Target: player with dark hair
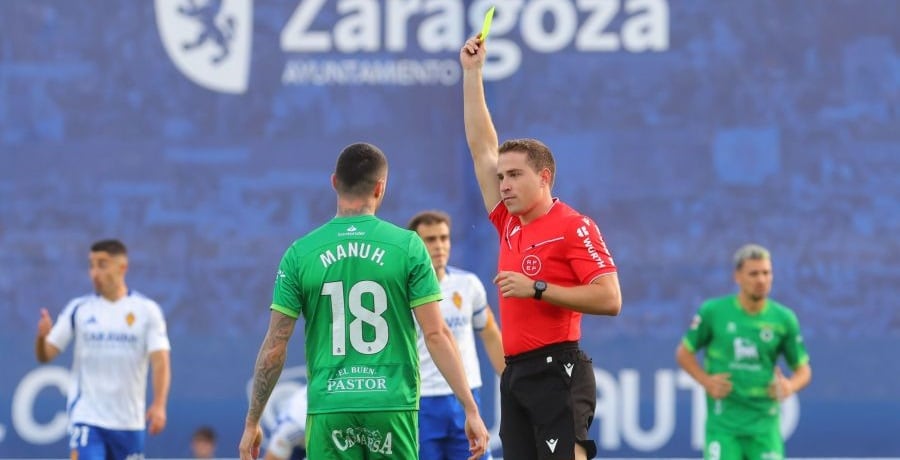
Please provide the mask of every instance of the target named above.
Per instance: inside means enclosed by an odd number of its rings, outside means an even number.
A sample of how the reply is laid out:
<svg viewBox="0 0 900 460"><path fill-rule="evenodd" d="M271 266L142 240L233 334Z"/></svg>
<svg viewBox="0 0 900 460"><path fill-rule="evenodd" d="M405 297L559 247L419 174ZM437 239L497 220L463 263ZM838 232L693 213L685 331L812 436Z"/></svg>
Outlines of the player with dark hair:
<svg viewBox="0 0 900 460"><path fill-rule="evenodd" d="M346 147L339 156L331 182L337 194L337 216L293 243L284 254L276 276L269 328L256 361L251 400L239 449L241 459L255 458L259 452L261 414L284 366L287 344L299 316L304 316L308 389L307 452L310 458L417 459L418 455L419 360L416 345L416 321L422 329L429 352L466 411L465 427L472 460L484 454L489 436L469 387L450 331L439 312L440 288L423 242L416 234L375 217L385 195L388 171L386 156L372 144L358 143Z"/></svg>
<svg viewBox="0 0 900 460"><path fill-rule="evenodd" d="M442 291L441 310L444 319L454 334L474 397L480 404L481 372L474 337L476 331L482 340L489 358L497 374L501 374L505 366L501 334L487 300L484 286L475 274L449 265L451 242L451 221L449 215L440 211L424 211L415 215L406 227L418 233L427 248ZM453 391L440 374L425 346L424 338L419 336L418 345L422 379L422 393L419 416L420 434L420 459L447 460L463 458L469 447L463 428L464 416L462 408L453 396ZM490 458L489 452L484 458Z"/></svg>
<svg viewBox="0 0 900 460"><path fill-rule="evenodd" d="M73 458L84 460L112 458L143 457L146 430L155 435L161 432L166 424L166 406L170 384L170 345L162 311L156 302L128 288L124 279L128 268L127 248L119 240L103 240L92 244L89 255L89 274L94 286L94 293L72 299L60 314L55 325L46 309L41 309L35 350L38 362L45 363L53 360L74 340L72 378L68 394L68 411L70 419L70 446ZM152 369L153 401L146 410L146 393L148 366Z"/></svg>

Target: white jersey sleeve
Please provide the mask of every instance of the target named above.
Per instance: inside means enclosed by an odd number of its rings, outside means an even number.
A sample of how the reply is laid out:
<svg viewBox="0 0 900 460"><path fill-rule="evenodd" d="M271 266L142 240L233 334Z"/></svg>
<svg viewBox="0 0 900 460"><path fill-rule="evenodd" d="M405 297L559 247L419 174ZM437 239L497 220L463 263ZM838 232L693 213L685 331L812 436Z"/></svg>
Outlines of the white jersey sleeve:
<svg viewBox="0 0 900 460"><path fill-rule="evenodd" d="M147 331L147 349L148 353L163 350L171 350L170 342L167 333L167 328L162 310L157 303L148 299L148 311L149 317Z"/></svg>
<svg viewBox="0 0 900 460"><path fill-rule="evenodd" d="M89 301L91 296L84 296L73 299L67 304L59 315L51 330L46 338L47 341L61 351L65 350L73 338L75 326L75 316L79 308L84 304Z"/></svg>
<svg viewBox="0 0 900 460"><path fill-rule="evenodd" d="M474 274L469 274L473 279L471 283L471 288L473 296L472 305L473 303L473 311L472 324L473 328L476 332L480 332L486 327L489 313L486 297L486 291L484 285Z"/></svg>

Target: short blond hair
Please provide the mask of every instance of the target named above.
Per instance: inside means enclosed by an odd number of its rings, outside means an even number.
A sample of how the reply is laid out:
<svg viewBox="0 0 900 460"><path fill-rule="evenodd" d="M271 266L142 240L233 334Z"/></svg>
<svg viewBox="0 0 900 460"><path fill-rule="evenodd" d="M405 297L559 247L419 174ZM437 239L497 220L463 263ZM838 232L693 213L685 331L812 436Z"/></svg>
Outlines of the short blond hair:
<svg viewBox="0 0 900 460"><path fill-rule="evenodd" d="M750 260L771 260L770 251L761 245L755 244L747 244L742 246L734 253L733 260L736 270L741 269L745 261Z"/></svg>

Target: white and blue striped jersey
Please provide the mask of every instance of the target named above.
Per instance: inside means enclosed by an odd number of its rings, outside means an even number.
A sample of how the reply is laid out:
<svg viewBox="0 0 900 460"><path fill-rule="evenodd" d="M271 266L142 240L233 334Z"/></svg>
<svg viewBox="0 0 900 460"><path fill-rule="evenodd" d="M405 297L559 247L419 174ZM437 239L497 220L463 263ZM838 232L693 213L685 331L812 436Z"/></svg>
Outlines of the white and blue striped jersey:
<svg viewBox="0 0 900 460"><path fill-rule="evenodd" d="M71 300L60 314L46 340L62 352L74 340L72 372L68 395L69 424L81 423L114 430L144 430L149 354L155 351L171 349L162 310L156 302L136 292L130 293L114 303L94 293Z"/></svg>
<svg viewBox="0 0 900 460"><path fill-rule="evenodd" d="M482 330L487 326L488 310L485 287L476 274L448 265L445 277L440 282L442 294L440 306L443 317L455 337L470 387L474 389L482 386L479 362L473 333ZM420 363L421 387L421 396L436 396L453 394L452 390L434 363L425 345L421 330L419 330L417 343Z"/></svg>

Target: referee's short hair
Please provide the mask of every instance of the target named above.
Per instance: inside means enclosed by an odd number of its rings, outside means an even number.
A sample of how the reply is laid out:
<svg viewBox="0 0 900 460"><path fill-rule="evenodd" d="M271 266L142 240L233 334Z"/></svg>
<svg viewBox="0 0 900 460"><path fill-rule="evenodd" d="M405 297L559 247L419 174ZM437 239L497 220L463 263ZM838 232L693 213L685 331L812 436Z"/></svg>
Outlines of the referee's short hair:
<svg viewBox="0 0 900 460"><path fill-rule="evenodd" d="M105 252L113 256L122 255L127 255L127 248L120 240L114 239L107 239L94 242L91 247L91 252Z"/></svg>
<svg viewBox="0 0 900 460"><path fill-rule="evenodd" d="M740 270L746 260L770 260L771 258L769 250L762 246L757 244L746 244L738 249L734 254L733 259L736 270Z"/></svg>

